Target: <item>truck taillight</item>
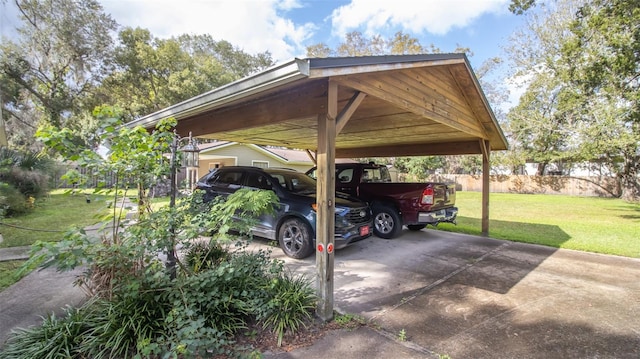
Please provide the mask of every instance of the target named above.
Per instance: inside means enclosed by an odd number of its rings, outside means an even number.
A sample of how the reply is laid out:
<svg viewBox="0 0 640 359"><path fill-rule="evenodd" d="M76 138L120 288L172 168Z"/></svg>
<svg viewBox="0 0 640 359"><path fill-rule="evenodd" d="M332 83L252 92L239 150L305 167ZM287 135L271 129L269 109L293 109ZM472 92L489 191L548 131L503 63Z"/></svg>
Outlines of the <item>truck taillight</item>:
<svg viewBox="0 0 640 359"><path fill-rule="evenodd" d="M432 187L427 187L429 188L424 189L421 199L421 204L426 205L430 205L434 204L434 191Z"/></svg>

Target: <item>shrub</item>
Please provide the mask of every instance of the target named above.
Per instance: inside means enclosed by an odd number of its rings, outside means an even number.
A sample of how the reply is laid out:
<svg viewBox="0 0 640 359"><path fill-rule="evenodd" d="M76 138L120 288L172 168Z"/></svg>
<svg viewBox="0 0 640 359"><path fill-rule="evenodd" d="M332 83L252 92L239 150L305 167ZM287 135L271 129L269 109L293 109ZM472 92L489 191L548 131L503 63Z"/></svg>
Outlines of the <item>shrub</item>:
<svg viewBox="0 0 640 359"><path fill-rule="evenodd" d="M13 216L24 214L29 212L33 207L32 203L17 189L13 187L6 183L0 182L0 209L4 210L4 215L8 217Z"/></svg>
<svg viewBox="0 0 640 359"><path fill-rule="evenodd" d="M209 269L214 268L228 258L229 254L225 247L219 242L215 240L211 240L207 242L197 242L191 245L187 248L184 260L190 272L197 273Z"/></svg>
<svg viewBox="0 0 640 359"><path fill-rule="evenodd" d="M300 326L304 326L306 322L311 318L311 312L315 306L316 302L316 298L315 293L307 278L301 275L297 275L284 272L278 277L273 279L268 287L268 291L271 297L268 303L269 312L264 320L264 327L271 327L278 339L278 346L281 345L285 331L296 331Z"/></svg>
<svg viewBox="0 0 640 359"><path fill-rule="evenodd" d="M31 152L20 152L9 149L5 147L0 147L0 180L19 190L19 192L28 197L38 198L46 194L48 190L49 172L52 168L53 161L37 153Z"/></svg>

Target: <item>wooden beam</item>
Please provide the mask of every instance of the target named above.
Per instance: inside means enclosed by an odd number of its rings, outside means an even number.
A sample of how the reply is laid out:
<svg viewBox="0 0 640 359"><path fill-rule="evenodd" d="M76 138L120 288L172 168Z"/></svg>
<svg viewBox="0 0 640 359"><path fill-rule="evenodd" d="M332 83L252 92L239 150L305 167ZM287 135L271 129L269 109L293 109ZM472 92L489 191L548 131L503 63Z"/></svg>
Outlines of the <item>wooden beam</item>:
<svg viewBox="0 0 640 359"><path fill-rule="evenodd" d="M483 160L489 162L490 156L490 148L486 147L488 146L488 141L482 140L482 138L479 142L483 157Z"/></svg>
<svg viewBox="0 0 640 359"><path fill-rule="evenodd" d="M483 151L482 190L482 236L489 236L489 212L490 178L490 144L488 140L483 141Z"/></svg>
<svg viewBox="0 0 640 359"><path fill-rule="evenodd" d="M308 150L305 150L307 154L311 160L314 164L315 165L317 165L317 159L316 161L317 155L317 153L312 153L311 150L307 149Z"/></svg>
<svg viewBox="0 0 640 359"><path fill-rule="evenodd" d="M342 130L353 114L357 109L366 96L366 94L359 91L356 92L345 106L337 118L336 125L336 133L339 134Z"/></svg>
<svg viewBox="0 0 640 359"><path fill-rule="evenodd" d="M335 149L337 106L337 83L329 83L327 113L318 115L317 154L317 209L316 232L316 276L318 303L316 310L318 317L324 321L328 321L333 318L334 290L335 217Z"/></svg>
<svg viewBox="0 0 640 359"><path fill-rule="evenodd" d="M351 148L342 148L336 149L336 158L353 158L376 157L416 156L441 155L458 155L481 154L482 152L478 141L463 141L461 142L453 142L424 144L413 144Z"/></svg>

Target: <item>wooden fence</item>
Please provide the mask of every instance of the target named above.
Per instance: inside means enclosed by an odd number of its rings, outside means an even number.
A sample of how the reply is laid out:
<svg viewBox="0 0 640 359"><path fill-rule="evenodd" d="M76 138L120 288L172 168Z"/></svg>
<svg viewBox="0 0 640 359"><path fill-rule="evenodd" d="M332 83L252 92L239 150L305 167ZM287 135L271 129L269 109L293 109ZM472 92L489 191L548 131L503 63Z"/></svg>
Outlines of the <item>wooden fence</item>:
<svg viewBox="0 0 640 359"><path fill-rule="evenodd" d="M539 176L517 175L490 175L490 192L499 193L547 194L555 194L596 197L618 197L621 192L620 185L616 178L610 177L600 177L592 176L588 177L560 176ZM458 190L467 191L482 191L482 175L431 175L428 180L431 181L454 182Z"/></svg>

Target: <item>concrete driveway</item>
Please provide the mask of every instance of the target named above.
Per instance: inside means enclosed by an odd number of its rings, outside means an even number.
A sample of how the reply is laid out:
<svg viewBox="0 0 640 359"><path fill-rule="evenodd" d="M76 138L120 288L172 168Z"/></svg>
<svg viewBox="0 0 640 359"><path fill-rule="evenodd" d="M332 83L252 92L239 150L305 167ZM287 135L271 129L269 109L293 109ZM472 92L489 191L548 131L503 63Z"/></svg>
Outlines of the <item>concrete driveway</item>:
<svg viewBox="0 0 640 359"><path fill-rule="evenodd" d="M640 358L640 260L572 251L423 229L419 232L406 232L394 241L373 237L336 252L334 293L335 309L341 312L362 315L389 338L397 338L402 330L407 334L405 345L415 353L433 353L462 358ZM286 258L279 249L273 249L273 256L283 259L291 269L315 275L315 258L299 261Z"/></svg>

